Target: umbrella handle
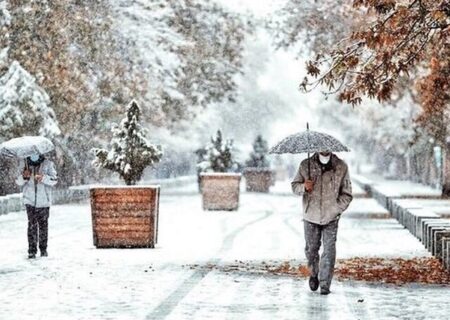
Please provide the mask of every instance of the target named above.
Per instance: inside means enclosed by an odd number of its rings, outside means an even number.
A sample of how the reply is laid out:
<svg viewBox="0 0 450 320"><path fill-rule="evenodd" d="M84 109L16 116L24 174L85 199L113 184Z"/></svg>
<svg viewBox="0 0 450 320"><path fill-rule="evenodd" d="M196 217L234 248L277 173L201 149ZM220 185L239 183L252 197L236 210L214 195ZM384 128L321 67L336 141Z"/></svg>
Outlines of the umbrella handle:
<svg viewBox="0 0 450 320"><path fill-rule="evenodd" d="M310 158L310 153L308 153L308 179L311 180L311 173Z"/></svg>
<svg viewBox="0 0 450 320"><path fill-rule="evenodd" d="M308 151L308 179L311 180L311 176L310 159L310 154ZM308 149L309 147L309 124L307 121L307 132L308 132L307 136L308 144Z"/></svg>

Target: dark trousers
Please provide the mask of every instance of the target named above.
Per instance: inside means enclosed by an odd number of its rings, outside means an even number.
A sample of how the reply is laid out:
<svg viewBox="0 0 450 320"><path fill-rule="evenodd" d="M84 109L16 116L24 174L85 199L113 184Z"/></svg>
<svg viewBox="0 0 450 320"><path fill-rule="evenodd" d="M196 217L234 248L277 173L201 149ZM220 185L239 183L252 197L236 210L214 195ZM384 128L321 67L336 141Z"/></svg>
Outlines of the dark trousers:
<svg viewBox="0 0 450 320"><path fill-rule="evenodd" d="M41 252L45 251L47 250L48 232L49 207L43 208L36 208L30 205L26 205L26 209L28 218L28 240L29 248L28 250L29 254L37 254L37 245L39 242L39 248Z"/></svg>
<svg viewBox="0 0 450 320"><path fill-rule="evenodd" d="M330 287L333 276L336 257L336 245L338 225L338 220L335 220L326 225L315 224L304 220L305 240L306 244L305 249L305 254L308 261L308 266L311 276L318 276L320 282L320 286L329 289ZM319 250L321 246L322 241L324 246L322 256L319 259Z"/></svg>

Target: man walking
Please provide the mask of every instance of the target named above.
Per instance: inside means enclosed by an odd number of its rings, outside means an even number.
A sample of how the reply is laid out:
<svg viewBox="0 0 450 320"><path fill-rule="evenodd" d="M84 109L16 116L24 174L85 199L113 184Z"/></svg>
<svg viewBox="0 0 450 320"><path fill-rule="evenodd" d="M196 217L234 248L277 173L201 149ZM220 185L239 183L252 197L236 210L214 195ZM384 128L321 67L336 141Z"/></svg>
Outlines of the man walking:
<svg viewBox="0 0 450 320"><path fill-rule="evenodd" d="M43 155L36 154L26 159L22 173L16 180L17 184L22 187L23 199L26 208L28 219L28 242L29 246L28 253L28 258L32 259L36 258L38 242L40 252L43 257L48 256L47 249L49 208L51 204L51 189L57 182L57 174L52 161L46 159Z"/></svg>
<svg viewBox="0 0 450 320"><path fill-rule="evenodd" d="M347 164L330 152L315 153L311 158L303 160L292 183L292 189L295 194L303 196L303 215L306 247L305 252L310 273L309 284L312 291L316 291L320 284L320 293L326 295L330 293L330 289L336 257L336 244L338 224L340 216L347 208L352 200L352 189ZM323 253L319 258L320 243L323 242Z"/></svg>

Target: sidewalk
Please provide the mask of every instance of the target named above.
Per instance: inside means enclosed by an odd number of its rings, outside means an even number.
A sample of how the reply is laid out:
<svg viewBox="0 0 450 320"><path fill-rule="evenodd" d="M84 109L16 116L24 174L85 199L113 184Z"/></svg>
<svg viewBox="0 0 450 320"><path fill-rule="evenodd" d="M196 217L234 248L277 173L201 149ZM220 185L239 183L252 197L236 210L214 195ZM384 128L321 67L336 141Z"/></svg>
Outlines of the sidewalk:
<svg viewBox="0 0 450 320"><path fill-rule="evenodd" d="M305 279L240 272L225 273L218 270L190 269L189 265L227 264L242 260L250 265L265 262L291 261L304 263L304 243L300 212L300 199L294 196L242 193L240 210L236 212L203 212L200 195L162 195L160 211L160 240L156 249L119 250L115 249L98 250L93 247L90 209L88 204L60 205L51 208L49 258L32 261L26 260L26 218L23 211L0 217L0 234L2 241L2 258L0 262L0 318L7 319L280 319L444 319L450 311L448 304L448 287L418 284L398 286L350 281L334 281L331 295L326 297L309 291ZM373 214L387 214L386 210L370 198L356 198L341 220L338 238L338 259L357 257L431 257L419 241L393 219L372 219Z"/></svg>

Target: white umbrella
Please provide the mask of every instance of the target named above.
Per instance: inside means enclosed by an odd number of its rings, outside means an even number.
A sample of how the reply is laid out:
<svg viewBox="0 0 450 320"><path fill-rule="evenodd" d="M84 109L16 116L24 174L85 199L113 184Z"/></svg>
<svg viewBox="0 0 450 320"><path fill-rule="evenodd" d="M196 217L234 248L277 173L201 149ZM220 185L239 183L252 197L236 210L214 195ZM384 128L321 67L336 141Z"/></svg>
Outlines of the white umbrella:
<svg viewBox="0 0 450 320"><path fill-rule="evenodd" d="M54 144L48 139L44 137L40 136L26 136L12 139L0 144L0 155L8 157L26 158L34 154L44 154L54 150L55 148Z"/></svg>

